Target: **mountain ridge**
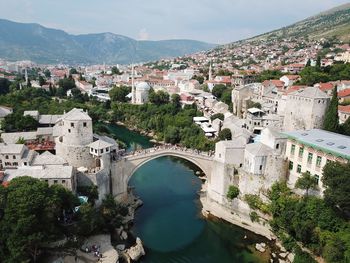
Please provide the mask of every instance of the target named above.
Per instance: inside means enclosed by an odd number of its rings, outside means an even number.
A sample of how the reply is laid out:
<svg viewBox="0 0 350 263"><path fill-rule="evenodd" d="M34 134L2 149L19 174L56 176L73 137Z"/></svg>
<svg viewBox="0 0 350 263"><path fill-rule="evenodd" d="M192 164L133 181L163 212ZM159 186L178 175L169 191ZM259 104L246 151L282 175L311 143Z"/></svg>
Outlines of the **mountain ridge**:
<svg viewBox="0 0 350 263"><path fill-rule="evenodd" d="M53 63L82 64L104 63L113 64L128 64L132 62L145 62L164 58L181 56L201 51L207 50L217 45L194 40L182 39L151 41L144 40L140 41L121 35L108 32L103 33L83 34L76 35L70 34L60 29L54 29L43 26L37 23L19 23L4 19L0 19L0 57L4 59L13 60L31 60L35 62L46 64Z"/></svg>
<svg viewBox="0 0 350 263"><path fill-rule="evenodd" d="M344 41L350 41L350 3L346 3L324 11L289 25L264 33L248 38L229 43L223 46L239 44L246 42L251 42L261 40L265 40L268 38L295 37L303 37L307 36L312 39L329 38L336 37Z"/></svg>

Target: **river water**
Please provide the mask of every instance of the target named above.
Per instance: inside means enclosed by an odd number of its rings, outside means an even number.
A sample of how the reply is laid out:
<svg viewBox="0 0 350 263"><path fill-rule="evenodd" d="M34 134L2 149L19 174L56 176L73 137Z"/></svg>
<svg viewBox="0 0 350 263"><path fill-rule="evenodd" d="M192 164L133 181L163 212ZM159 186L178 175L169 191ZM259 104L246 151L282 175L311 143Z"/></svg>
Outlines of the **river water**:
<svg viewBox="0 0 350 263"><path fill-rule="evenodd" d="M200 169L190 163L181 159L170 157L161 157L145 164L137 170L130 180L129 185L135 188L134 193L143 200L144 204L136 213L133 231L134 235L140 237L144 244L147 255L140 261L146 263L175 263L179 262L198 263L229 263L268 262L254 252L254 244L266 240L245 230L221 221L206 220L201 217L200 212L201 208L198 195L202 182L194 173ZM127 144L129 152L137 144L145 148L153 146L147 137L131 132L122 126L110 125L109 130Z"/></svg>

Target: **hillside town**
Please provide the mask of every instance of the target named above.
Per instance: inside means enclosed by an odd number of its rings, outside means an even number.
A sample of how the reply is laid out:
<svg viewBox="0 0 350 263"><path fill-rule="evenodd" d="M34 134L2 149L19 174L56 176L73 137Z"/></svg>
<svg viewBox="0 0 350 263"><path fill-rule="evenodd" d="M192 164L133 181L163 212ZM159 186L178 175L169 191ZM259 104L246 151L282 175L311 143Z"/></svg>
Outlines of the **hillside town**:
<svg viewBox="0 0 350 263"><path fill-rule="evenodd" d="M348 232L349 205L347 200L337 199L341 194L348 195L348 179L335 183L329 179L333 172L338 176L349 175L350 143L350 44L339 40L298 38L271 38L236 42L186 56L144 63L125 65L47 65L26 61L10 61L0 58L0 118L1 122L0 165L0 181L2 189L11 189L12 182L29 177L39 180L54 188L59 185L82 201L75 205L73 215L59 214L60 223L66 227L94 217L93 212L74 219L74 214L84 213L84 204L92 201L90 209L102 207L103 230L118 236L116 248L111 247L108 235L86 246L78 254L86 260L100 260L100 252L95 244L107 240L104 248L107 262L123 262L122 257L134 263L146 254L140 238L132 238L131 226L135 216L135 209L143 203L133 195L133 187L129 185L130 176L143 164L158 157L171 156L188 160L203 170L197 172L203 182L199 193L203 216L214 216L276 242L276 250L266 249L266 242L254 244L255 252L267 253L271 262L308 262L294 260L301 255L316 261L324 254L314 244L328 244L323 247L327 256L337 249L337 242L348 245L338 234ZM341 214L343 218L334 223L334 228L320 227L312 223L306 226L294 225L292 230L285 230L288 220L275 220L280 214L287 215L282 204L284 200L296 214L300 210L296 202L312 202L311 207L324 207L323 198L336 207L336 212L329 212L325 218ZM130 149L105 127L116 124L121 125L127 129L150 136L154 145L145 149L138 147ZM126 211L123 216L114 214L119 223L105 216L116 208ZM343 261L332 260L326 262L348 262L345 253L349 248L343 248ZM329 193L335 185L336 190L329 200ZM2 199L0 198L0 221L2 218ZM83 230L72 237L73 242ZM95 228L88 234L96 234ZM303 232L298 236L296 228Z"/></svg>

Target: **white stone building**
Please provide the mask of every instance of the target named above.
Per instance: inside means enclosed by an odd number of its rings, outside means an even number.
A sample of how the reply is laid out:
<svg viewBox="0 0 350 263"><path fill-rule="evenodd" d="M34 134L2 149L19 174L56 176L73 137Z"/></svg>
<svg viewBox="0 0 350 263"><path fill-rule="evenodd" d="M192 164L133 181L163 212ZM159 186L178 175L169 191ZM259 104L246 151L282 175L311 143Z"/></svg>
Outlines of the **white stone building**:
<svg viewBox="0 0 350 263"><path fill-rule="evenodd" d="M147 82L141 82L139 83L138 83L134 89L135 89L134 94L132 94L132 103L135 104L143 104L148 102L148 98L149 92L151 87L149 86Z"/></svg>
<svg viewBox="0 0 350 263"><path fill-rule="evenodd" d="M327 161L337 161L343 163L349 162L350 158L350 137L318 129L314 129L310 130L303 130L287 132L284 133L288 138L285 155L289 162L289 174L288 183L290 187L294 187L297 180L303 172L308 172L318 178L318 185L322 193L323 189L322 176L323 167L326 165Z"/></svg>

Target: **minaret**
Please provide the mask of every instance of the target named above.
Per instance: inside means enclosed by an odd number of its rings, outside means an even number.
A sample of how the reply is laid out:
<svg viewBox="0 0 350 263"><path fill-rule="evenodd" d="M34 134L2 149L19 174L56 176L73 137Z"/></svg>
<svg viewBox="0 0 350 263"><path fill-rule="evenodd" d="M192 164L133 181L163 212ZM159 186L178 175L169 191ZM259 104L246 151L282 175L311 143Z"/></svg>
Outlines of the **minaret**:
<svg viewBox="0 0 350 263"><path fill-rule="evenodd" d="M212 81L212 64L210 59L209 73L209 79L207 80Z"/></svg>
<svg viewBox="0 0 350 263"><path fill-rule="evenodd" d="M136 92L134 82L134 64L132 64L132 74L131 78L132 92L132 104L135 104L136 102Z"/></svg>
<svg viewBox="0 0 350 263"><path fill-rule="evenodd" d="M28 77L27 68L25 68L25 81L27 86L28 84L28 79L29 81Z"/></svg>

